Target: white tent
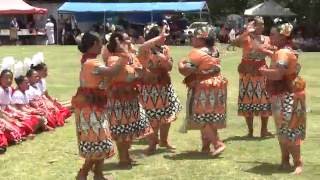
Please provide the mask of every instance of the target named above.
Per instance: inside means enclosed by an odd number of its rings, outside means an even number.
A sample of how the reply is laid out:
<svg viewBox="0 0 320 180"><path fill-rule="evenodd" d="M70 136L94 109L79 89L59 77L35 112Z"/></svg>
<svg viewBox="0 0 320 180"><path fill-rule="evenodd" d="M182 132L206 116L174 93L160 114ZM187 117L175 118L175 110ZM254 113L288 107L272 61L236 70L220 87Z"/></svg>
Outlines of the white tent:
<svg viewBox="0 0 320 180"><path fill-rule="evenodd" d="M295 16L296 14L292 12L291 12L289 8L284 8L280 5L272 0L265 0L264 2L257 5L251 8L245 10L244 15L249 16L273 16L282 17Z"/></svg>

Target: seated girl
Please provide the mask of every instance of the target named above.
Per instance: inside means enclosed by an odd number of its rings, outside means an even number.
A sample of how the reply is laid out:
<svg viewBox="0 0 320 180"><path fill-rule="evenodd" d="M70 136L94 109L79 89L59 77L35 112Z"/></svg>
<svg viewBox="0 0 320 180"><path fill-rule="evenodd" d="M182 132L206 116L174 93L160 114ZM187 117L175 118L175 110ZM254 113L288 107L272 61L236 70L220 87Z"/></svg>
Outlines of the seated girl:
<svg viewBox="0 0 320 180"><path fill-rule="evenodd" d="M57 100L57 99L49 95L46 84L46 80L45 79L48 75L48 69L46 64L44 63L43 59L43 54L41 53L37 53L36 57L33 58L33 60L31 68L37 72L40 78L40 79L36 84L37 88L41 91L41 95L45 96L43 97L47 99L48 99L50 104L53 106L57 107L59 110L60 114L62 114L64 120L65 120L71 116L71 111L68 109L72 107L65 107L60 103Z"/></svg>
<svg viewBox="0 0 320 180"><path fill-rule="evenodd" d="M18 76L18 77L14 79L17 85L17 89L13 92L13 94L11 98L11 105L14 107L8 106L10 111L11 110L14 112L19 112L19 114L17 114L21 121L28 123L28 124L33 130L34 133L40 126L43 130L52 130L52 125L51 127L45 116L45 113L41 111L38 109L33 108L29 105L29 101L27 93L28 88L29 90L29 86L28 79L24 76Z"/></svg>
<svg viewBox="0 0 320 180"><path fill-rule="evenodd" d="M29 102L32 107L37 109L45 113L46 117L48 118L48 122L51 127L62 126L64 125L64 116L60 111L58 107L54 106L52 102L48 99L43 96L41 91L39 87L38 89L37 83L38 83L40 79L39 75L36 70L30 69L27 73L26 77L28 78L28 82L30 83L29 89L27 91L27 97Z"/></svg>
<svg viewBox="0 0 320 180"><path fill-rule="evenodd" d="M20 137L34 137L33 133L36 131L41 124L42 123L37 117L29 115L18 110L10 105L12 97L11 97L13 90L11 87L12 84L13 74L11 71L6 69L1 72L0 77L0 105L2 117L1 118L6 121L7 121L6 127L7 127L11 126L10 129L16 131L19 136L14 136L17 138L11 139L9 137L9 141L11 140L16 142L18 140L22 138Z"/></svg>

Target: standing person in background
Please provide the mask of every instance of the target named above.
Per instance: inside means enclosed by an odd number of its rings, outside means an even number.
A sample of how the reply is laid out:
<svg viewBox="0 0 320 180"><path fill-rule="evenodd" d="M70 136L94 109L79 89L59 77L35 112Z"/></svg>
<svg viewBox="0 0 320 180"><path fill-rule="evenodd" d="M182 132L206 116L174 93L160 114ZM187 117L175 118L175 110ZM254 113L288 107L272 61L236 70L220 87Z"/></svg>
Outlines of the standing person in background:
<svg viewBox="0 0 320 180"><path fill-rule="evenodd" d="M19 40L18 33L18 32L20 28L16 18L17 17L13 17L10 23L10 38L11 42L15 44L16 46L18 41Z"/></svg>
<svg viewBox="0 0 320 180"><path fill-rule="evenodd" d="M234 43L236 38L236 32L234 28L231 28L231 29L228 35L229 37L229 46L228 44L227 49L228 51L231 46L232 48L232 50L235 51L235 47Z"/></svg>
<svg viewBox="0 0 320 180"><path fill-rule="evenodd" d="M51 19L47 19L47 21L45 25L45 29L47 37L46 45L50 45L55 44L54 34L55 34L54 28L54 24L51 21Z"/></svg>
<svg viewBox="0 0 320 180"><path fill-rule="evenodd" d="M248 129L248 137L253 137L253 122L254 116L261 116L261 129L260 136L265 137L272 136L267 127L268 123L268 118L271 114L271 108L270 99L268 94L266 90L266 77L261 74L258 70L261 67L266 65L266 56L269 56L273 53L268 49L271 48L270 43L269 37L262 34L264 30L264 21L262 17L255 17L253 21L249 22L244 32L236 39L236 43L242 48L242 58L241 62L238 67L239 77L239 85L238 108L238 115L245 117L246 122Z"/></svg>
<svg viewBox="0 0 320 180"><path fill-rule="evenodd" d="M50 15L49 18L54 25L54 33L55 31L54 36L54 40L55 44L58 42L57 37L57 29L58 31L57 26L57 22L53 15Z"/></svg>

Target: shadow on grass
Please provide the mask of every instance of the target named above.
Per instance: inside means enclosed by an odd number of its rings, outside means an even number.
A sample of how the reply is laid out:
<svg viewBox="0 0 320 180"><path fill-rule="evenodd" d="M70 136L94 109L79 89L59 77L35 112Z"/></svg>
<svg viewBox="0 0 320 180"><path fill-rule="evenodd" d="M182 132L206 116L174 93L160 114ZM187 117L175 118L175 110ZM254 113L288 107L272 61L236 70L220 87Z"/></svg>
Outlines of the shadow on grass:
<svg viewBox="0 0 320 180"><path fill-rule="evenodd" d="M122 167L118 165L118 163L113 162L111 163L105 163L103 166L103 171L107 171L118 170L130 170L134 167L139 165L138 163L131 166L126 167Z"/></svg>
<svg viewBox="0 0 320 180"><path fill-rule="evenodd" d="M145 139L142 139L138 140L133 141L133 143L131 144L136 145L148 145L148 141Z"/></svg>
<svg viewBox="0 0 320 180"><path fill-rule="evenodd" d="M213 157L205 153L204 153L197 151L188 151L178 154L170 155L166 155L162 156L166 159L173 160L205 160L216 159L220 159L223 157L215 156L217 157Z"/></svg>
<svg viewBox="0 0 320 180"><path fill-rule="evenodd" d="M235 141L261 141L275 138L274 136L270 137L266 137L262 138L260 137L256 137L240 136L233 136L231 137L226 138L228 139L223 140L224 142Z"/></svg>
<svg viewBox="0 0 320 180"><path fill-rule="evenodd" d="M250 173L262 175L282 174L288 174L292 172L293 170L293 168L286 170L279 170L279 168L280 164L275 164L263 162L256 161L250 162L240 161L242 162L237 161L238 163L255 164L257 165L249 169L243 171Z"/></svg>

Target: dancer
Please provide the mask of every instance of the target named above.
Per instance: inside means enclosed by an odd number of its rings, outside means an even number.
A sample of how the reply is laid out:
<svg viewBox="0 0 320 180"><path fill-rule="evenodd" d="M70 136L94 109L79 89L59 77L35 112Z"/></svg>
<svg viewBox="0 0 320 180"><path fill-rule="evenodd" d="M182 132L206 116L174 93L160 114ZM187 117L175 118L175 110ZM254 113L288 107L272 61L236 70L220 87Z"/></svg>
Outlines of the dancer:
<svg viewBox="0 0 320 180"><path fill-rule="evenodd" d="M138 56L137 56L144 69L144 76L140 91L140 101L146 111L148 117L154 132L153 134L148 137L149 142L149 146L145 153L152 154L156 151L156 147L158 143L160 147L165 147L170 150L174 150L176 148L168 143L168 138L169 130L172 122L176 120L177 114L181 109L180 103L174 91L169 73L172 69L172 65L173 61L169 53L169 47L164 45L167 35L168 37L169 27L165 22L161 31L160 27L156 24L152 24L145 27L145 38L146 42L142 44L139 50ZM160 142L159 143L158 135L160 130Z"/></svg>
<svg viewBox="0 0 320 180"><path fill-rule="evenodd" d="M220 74L221 68L219 58L212 57L215 53L213 31L211 27L207 26L203 26L196 29L192 41L193 48L189 54L189 60L182 60L179 64L179 70L182 75L186 76L184 82L187 86L189 90L188 94L187 111L187 115L186 120L190 129L201 129L203 147L202 148L202 152L209 153L214 156L219 155L225 148L224 143L219 139L218 130L226 127L226 109L227 87L227 80ZM210 148L211 143L214 148L212 152Z"/></svg>
<svg viewBox="0 0 320 180"><path fill-rule="evenodd" d="M83 180L87 179L88 174L91 169L93 170L95 180L105 179L102 171L104 159L112 157L114 154L114 150L110 132L108 118L104 112L104 106L106 105L105 86L105 77L111 77L115 75L120 71L120 67L123 63L121 60L112 67L107 67L96 58L88 58L83 61L80 76L80 86L77 91L76 95L72 99L72 105L75 110L76 125L78 141L79 151L81 157L85 158L85 161L77 176L77 180ZM82 37L77 49L84 54L92 54L99 55L101 52L102 44L98 34L93 32L86 32Z"/></svg>
<svg viewBox="0 0 320 180"><path fill-rule="evenodd" d="M294 166L295 169L294 174L301 174L303 165L302 163L301 148L302 140L304 140L306 131L306 121L305 82L299 75L301 67L298 61L298 56L292 48L292 39L291 34L293 27L290 23L284 23L282 22L271 29L270 39L272 44L278 47L278 50L274 52L271 63L270 68L264 67L259 68L260 72L268 78L267 84L268 90L272 96L272 107L277 129L279 143L282 156L281 164L280 168L290 168L289 158L291 154L293 158Z"/></svg>
<svg viewBox="0 0 320 180"><path fill-rule="evenodd" d="M121 61L125 61L125 64L121 68L120 73L114 76L108 77L108 88L106 89L107 101L105 112L110 122L111 130L113 138L116 141L119 154L119 166L124 167L130 167L134 162L130 156L129 149L134 139L139 138L143 138L152 133L152 129L142 107L139 103L139 97L138 84L142 74L142 68L134 54L129 52L128 40L130 38L125 32L117 31L111 34L107 47L109 52L109 56L106 62L108 67L113 67Z"/></svg>
<svg viewBox="0 0 320 180"><path fill-rule="evenodd" d="M243 54L241 62L238 67L239 77L239 85L238 108L238 116L244 116L245 118L248 129L248 137L253 137L253 122L254 116L261 116L261 130L260 137L266 137L273 135L268 131L267 126L268 122L268 118L271 114L271 108L270 99L267 93L266 88L266 78L259 73L258 69L266 64L265 57L271 55L268 49L270 46L269 37L262 35L264 28L264 21L262 17L255 17L253 21L248 24L245 30L236 40L242 49Z"/></svg>

